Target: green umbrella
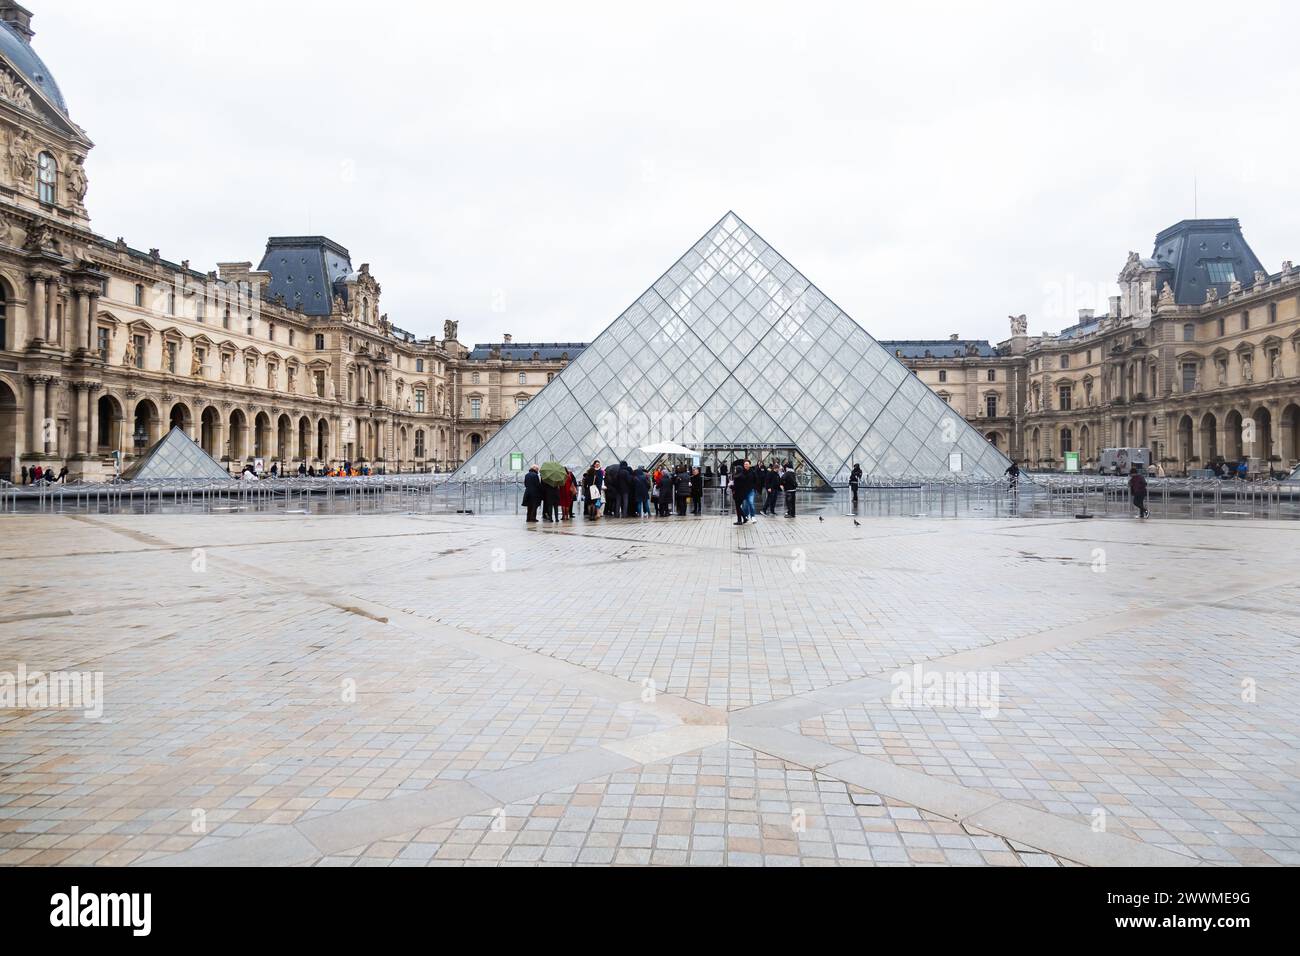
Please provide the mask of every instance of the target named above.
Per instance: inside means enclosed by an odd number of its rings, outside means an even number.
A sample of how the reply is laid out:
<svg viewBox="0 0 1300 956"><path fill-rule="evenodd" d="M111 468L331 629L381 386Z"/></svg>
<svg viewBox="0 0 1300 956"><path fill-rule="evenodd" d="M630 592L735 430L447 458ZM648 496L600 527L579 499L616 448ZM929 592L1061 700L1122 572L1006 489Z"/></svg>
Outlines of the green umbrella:
<svg viewBox="0 0 1300 956"><path fill-rule="evenodd" d="M566 470L564 465L555 461L549 461L543 463L540 467L540 475L543 482L549 485L560 487L565 482Z"/></svg>

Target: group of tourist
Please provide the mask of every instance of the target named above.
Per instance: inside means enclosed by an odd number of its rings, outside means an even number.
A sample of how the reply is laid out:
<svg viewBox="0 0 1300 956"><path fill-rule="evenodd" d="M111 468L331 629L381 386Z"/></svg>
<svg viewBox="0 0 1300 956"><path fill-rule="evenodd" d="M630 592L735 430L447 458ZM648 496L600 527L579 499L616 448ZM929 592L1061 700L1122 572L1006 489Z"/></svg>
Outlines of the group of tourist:
<svg viewBox="0 0 1300 956"><path fill-rule="evenodd" d="M66 465L61 467L57 473L52 467L44 467L38 464L29 469L26 465L21 468L21 485L36 485L43 482L48 483L66 483L68 472Z"/></svg>
<svg viewBox="0 0 1300 956"><path fill-rule="evenodd" d="M562 478L553 474L550 481L544 480L538 465L533 465L525 475L522 505L527 510L526 523L537 523L539 507L542 522L573 520L576 501L582 500L584 518L591 520L606 518L669 517L701 514L706 478L699 466L666 465L649 469L643 466L633 467L624 461L605 467L596 459L578 479L566 466ZM784 493L786 516L795 518L797 475L791 462L754 465L746 458L719 475L723 491L730 490L736 513L736 525L743 525L763 514L775 515L778 498Z"/></svg>

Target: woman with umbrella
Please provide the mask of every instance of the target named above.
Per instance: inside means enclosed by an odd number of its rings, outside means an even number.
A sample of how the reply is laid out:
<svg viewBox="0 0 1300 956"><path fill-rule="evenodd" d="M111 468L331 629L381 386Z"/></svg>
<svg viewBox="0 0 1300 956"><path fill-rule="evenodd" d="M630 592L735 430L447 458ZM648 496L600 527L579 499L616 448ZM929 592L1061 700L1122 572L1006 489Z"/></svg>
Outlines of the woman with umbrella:
<svg viewBox="0 0 1300 956"><path fill-rule="evenodd" d="M557 509L560 499L560 489L565 480L566 470L563 465L555 461L543 462L540 468L543 498L543 522L551 522L557 520Z"/></svg>

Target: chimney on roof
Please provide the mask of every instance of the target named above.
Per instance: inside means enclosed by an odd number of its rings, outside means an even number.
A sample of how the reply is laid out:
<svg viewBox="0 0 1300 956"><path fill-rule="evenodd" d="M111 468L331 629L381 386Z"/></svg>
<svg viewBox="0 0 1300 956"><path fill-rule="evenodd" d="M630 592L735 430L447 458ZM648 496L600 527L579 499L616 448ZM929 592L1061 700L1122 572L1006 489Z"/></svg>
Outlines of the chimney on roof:
<svg viewBox="0 0 1300 956"><path fill-rule="evenodd" d="M1090 308L1082 308L1078 310L1079 322L1087 322L1093 320L1095 310Z"/></svg>
<svg viewBox="0 0 1300 956"><path fill-rule="evenodd" d="M950 336L950 340L955 342L959 340L959 333L951 333Z"/></svg>
<svg viewBox="0 0 1300 956"><path fill-rule="evenodd" d="M29 44L34 34L30 26L32 13L20 5L6 0L0 0L0 20L9 23L14 30L18 33L21 39Z"/></svg>
<svg viewBox="0 0 1300 956"><path fill-rule="evenodd" d="M503 343L509 345L512 341L512 334L508 333L503 333Z"/></svg>

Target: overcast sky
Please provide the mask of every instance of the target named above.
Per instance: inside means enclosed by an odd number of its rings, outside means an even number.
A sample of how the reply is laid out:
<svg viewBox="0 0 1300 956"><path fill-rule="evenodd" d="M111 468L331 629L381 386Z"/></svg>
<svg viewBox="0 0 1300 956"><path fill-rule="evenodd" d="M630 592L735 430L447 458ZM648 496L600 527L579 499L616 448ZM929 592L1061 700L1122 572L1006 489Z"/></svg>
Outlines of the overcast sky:
<svg viewBox="0 0 1300 956"><path fill-rule="evenodd" d="M1156 231L1193 214L1193 177L1199 181L1199 215L1240 217L1248 240L1271 272L1300 255L1300 126L1294 121L1300 95L1299 14L1283 5L988 4L644 3L419 4L394 0L226 0L222 3L24 0L34 14L35 44L94 143L87 200L96 230L206 270L219 261L259 260L268 235L327 234L373 267L391 321L424 337L457 318L462 340L590 340L731 208L877 338L1007 337L1009 314L1028 313L1031 334L1070 325L1079 307L1103 308L1129 249L1149 254Z"/></svg>

